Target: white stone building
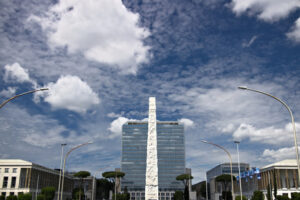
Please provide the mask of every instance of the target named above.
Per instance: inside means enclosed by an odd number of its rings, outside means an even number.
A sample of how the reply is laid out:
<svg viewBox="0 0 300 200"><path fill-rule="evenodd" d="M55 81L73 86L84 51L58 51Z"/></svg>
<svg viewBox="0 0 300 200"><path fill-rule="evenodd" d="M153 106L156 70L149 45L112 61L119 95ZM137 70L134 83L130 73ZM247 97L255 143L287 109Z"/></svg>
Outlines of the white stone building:
<svg viewBox="0 0 300 200"><path fill-rule="evenodd" d="M0 159L0 195L6 196L13 195L17 195L21 193L32 193L34 199L36 194L40 193L42 188L49 186L55 187L57 192L59 180L59 171L47 168L28 161L17 159ZM73 182L72 177L66 175L64 182L64 199L71 198L72 191L73 187Z"/></svg>

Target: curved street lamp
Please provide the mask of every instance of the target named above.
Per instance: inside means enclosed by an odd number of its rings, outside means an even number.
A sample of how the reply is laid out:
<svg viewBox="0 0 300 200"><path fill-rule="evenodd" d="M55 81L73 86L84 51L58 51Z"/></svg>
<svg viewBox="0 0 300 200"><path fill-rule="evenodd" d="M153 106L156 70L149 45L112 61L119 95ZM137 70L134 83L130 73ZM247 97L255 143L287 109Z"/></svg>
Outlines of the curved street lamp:
<svg viewBox="0 0 300 200"><path fill-rule="evenodd" d="M40 88L42 89L38 89L26 92L16 95L13 97L12 97L5 101L0 104L0 109L6 104L10 101L18 97L28 94L40 91L50 90L47 88Z"/></svg>
<svg viewBox="0 0 300 200"><path fill-rule="evenodd" d="M294 119L292 112L288 105L280 99L272 95L265 92L264 92L257 90L248 88L244 86L240 86L237 88L244 90L246 90L263 94L272 98L278 101L283 105L285 106L285 107L289 112L291 117L293 130L294 136L294 142L296 153L296 157L298 172L298 186L299 188L300 180L300 170L299 159L298 146L297 142L296 131Z"/></svg>
<svg viewBox="0 0 300 200"><path fill-rule="evenodd" d="M232 167L232 161L231 154L223 147L219 145L209 142L205 140L201 140L201 142L208 144L210 144L215 146L221 149L226 152L226 153L228 156L230 161L230 165L231 179L231 186L232 198L233 200L235 199L234 192L233 180Z"/></svg>
<svg viewBox="0 0 300 200"><path fill-rule="evenodd" d="M88 144L92 144L92 142L88 142L81 144L74 147L67 152L64 158L63 174L62 177L61 191L60 196L61 194L60 200L63 200L63 196L64 180L64 176L66 161L67 158L72 151L81 147Z"/></svg>

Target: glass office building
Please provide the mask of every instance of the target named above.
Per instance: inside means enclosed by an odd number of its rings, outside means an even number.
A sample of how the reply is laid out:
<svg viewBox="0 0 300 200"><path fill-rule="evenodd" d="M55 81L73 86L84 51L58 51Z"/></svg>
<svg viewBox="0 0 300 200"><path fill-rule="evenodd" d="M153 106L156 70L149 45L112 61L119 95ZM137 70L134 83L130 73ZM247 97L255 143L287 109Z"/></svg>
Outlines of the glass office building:
<svg viewBox="0 0 300 200"><path fill-rule="evenodd" d="M161 198L162 195L171 196L167 191L183 190L185 185L180 181L176 181L176 176L185 173L185 149L184 126L176 121L172 122L157 122L157 143L158 165L158 180L160 199L170 199L168 198ZM122 134L122 171L126 174L122 181L122 190L127 186L128 191L140 191L140 193L135 193L143 199L145 187L146 160L147 156L147 145L148 123L143 122L130 121L123 125Z"/></svg>

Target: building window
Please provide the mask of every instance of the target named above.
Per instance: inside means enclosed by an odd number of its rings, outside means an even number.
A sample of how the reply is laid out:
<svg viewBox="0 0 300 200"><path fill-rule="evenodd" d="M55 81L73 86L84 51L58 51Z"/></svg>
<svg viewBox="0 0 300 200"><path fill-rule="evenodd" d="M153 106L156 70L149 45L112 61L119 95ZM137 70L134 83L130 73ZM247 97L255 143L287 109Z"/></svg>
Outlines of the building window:
<svg viewBox="0 0 300 200"><path fill-rule="evenodd" d="M16 184L16 177L12 177L11 184L11 188L15 188Z"/></svg>
<svg viewBox="0 0 300 200"><path fill-rule="evenodd" d="M7 188L8 181L8 177L4 177L3 180L3 188Z"/></svg>
<svg viewBox="0 0 300 200"><path fill-rule="evenodd" d="M10 192L10 196L13 196L14 194L14 192Z"/></svg>
<svg viewBox="0 0 300 200"><path fill-rule="evenodd" d="M17 168L13 168L13 173L17 173Z"/></svg>
<svg viewBox="0 0 300 200"><path fill-rule="evenodd" d="M9 168L5 168L5 173L9 173Z"/></svg>
<svg viewBox="0 0 300 200"><path fill-rule="evenodd" d="M2 192L1 195L5 197L6 196L6 192Z"/></svg>

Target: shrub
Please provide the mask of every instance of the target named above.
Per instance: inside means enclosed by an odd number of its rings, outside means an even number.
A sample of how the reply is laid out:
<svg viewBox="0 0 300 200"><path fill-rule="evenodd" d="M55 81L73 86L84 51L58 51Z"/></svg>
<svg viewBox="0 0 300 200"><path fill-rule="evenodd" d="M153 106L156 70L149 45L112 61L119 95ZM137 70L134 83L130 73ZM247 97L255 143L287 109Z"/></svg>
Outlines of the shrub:
<svg viewBox="0 0 300 200"><path fill-rule="evenodd" d="M0 198L0 200L5 200L5 196L3 195L1 195Z"/></svg>
<svg viewBox="0 0 300 200"><path fill-rule="evenodd" d="M291 193L291 200L300 200L300 193Z"/></svg>
<svg viewBox="0 0 300 200"><path fill-rule="evenodd" d="M6 200L17 200L18 199L17 196L13 195L11 195L7 197Z"/></svg>
<svg viewBox="0 0 300 200"><path fill-rule="evenodd" d="M56 189L53 187L44 187L41 192L44 196L44 199L47 200L53 200L55 196Z"/></svg>
<svg viewBox="0 0 300 200"><path fill-rule="evenodd" d="M282 195L277 195L277 200L290 200L288 196L286 195L280 196Z"/></svg>
<svg viewBox="0 0 300 200"><path fill-rule="evenodd" d="M32 194L31 193L27 193L23 194L21 192L18 196L18 200L32 200Z"/></svg>
<svg viewBox="0 0 300 200"><path fill-rule="evenodd" d="M255 191L254 190L253 195L251 199L252 200L264 200L264 196L262 191Z"/></svg>
<svg viewBox="0 0 300 200"><path fill-rule="evenodd" d="M37 200L45 200L45 195L41 194L40 193L37 197Z"/></svg>
<svg viewBox="0 0 300 200"><path fill-rule="evenodd" d="M239 195L235 197L235 200L241 200L241 196ZM248 199L244 196L242 196L242 200L246 200Z"/></svg>

